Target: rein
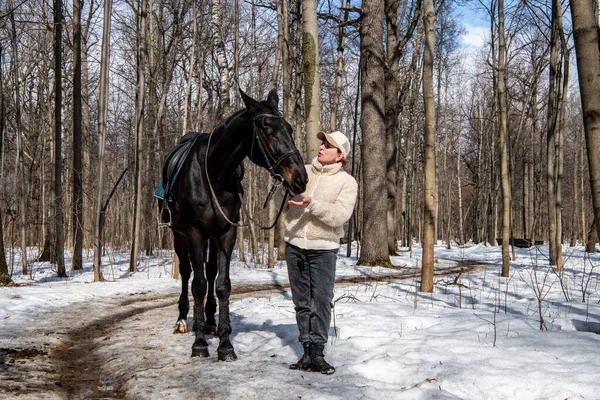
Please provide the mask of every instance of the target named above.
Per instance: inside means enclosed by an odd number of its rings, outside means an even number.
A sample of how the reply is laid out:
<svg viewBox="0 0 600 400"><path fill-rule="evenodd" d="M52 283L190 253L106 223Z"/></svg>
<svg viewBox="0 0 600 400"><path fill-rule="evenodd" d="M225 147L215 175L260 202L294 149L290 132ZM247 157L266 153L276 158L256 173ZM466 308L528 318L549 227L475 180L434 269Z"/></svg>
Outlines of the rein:
<svg viewBox="0 0 600 400"><path fill-rule="evenodd" d="M265 160L267 167L272 179L272 186L263 206L263 210L269 201L273 196L278 188L282 185L284 180L282 176L276 173L275 169L280 165L282 161L299 151L295 149L286 153L281 156L271 164L271 162L274 158L268 149L261 134L259 129L256 125L256 119L259 117L273 117L282 118L271 114L259 114L252 119L253 131L253 138L251 152L252 154L255 140ZM205 171L208 184L213 200L224 219L231 225L238 227L246 227L250 224L236 223L229 219L221 207L209 177L208 170L208 157L212 136L215 131L214 129L209 136L205 158ZM288 189L284 187L285 191L280 207L275 220L271 226L267 227L262 226L252 218L245 208L243 198L239 190L238 193L241 203L242 208L249 219L263 230L270 230L275 226L282 212L289 193Z"/></svg>

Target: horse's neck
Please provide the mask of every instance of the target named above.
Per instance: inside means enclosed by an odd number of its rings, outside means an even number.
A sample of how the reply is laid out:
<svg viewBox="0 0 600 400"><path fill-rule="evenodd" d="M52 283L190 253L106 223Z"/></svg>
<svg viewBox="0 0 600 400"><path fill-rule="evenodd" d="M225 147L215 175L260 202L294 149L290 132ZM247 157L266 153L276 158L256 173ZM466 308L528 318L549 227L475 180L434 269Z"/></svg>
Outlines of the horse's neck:
<svg viewBox="0 0 600 400"><path fill-rule="evenodd" d="M213 166L211 175L226 177L234 174L244 159L249 154L252 143L252 129L242 125L238 126L229 125L225 123L213 133L208 149L209 172Z"/></svg>

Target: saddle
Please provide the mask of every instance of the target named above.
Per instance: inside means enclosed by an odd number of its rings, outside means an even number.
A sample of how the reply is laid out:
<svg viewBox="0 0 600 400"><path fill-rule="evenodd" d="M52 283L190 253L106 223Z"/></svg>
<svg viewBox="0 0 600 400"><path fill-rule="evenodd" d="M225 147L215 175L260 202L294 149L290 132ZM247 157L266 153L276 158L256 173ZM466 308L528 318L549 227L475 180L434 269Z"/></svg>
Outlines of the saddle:
<svg viewBox="0 0 600 400"><path fill-rule="evenodd" d="M175 147L165 155L163 163L162 175L162 179L158 186L154 192L154 197L163 200L162 207L160 214L160 220L162 224L171 225L171 215L169 203L175 203L177 199L176 194L172 189L175 185L179 173L193 146L202 135L207 135L206 133L190 132L183 136Z"/></svg>
<svg viewBox="0 0 600 400"><path fill-rule="evenodd" d="M177 207L177 194L174 190L178 176L191 150L199 138L208 138L208 133L190 132L183 136L175 147L165 155L163 163L162 174L162 179L154 192L154 196L162 201L162 207L160 211L159 224L164 225L171 226L172 222L171 215L171 206ZM243 180L245 170L242 162L236 169L237 179L239 183ZM238 191L243 196L243 187L239 184Z"/></svg>

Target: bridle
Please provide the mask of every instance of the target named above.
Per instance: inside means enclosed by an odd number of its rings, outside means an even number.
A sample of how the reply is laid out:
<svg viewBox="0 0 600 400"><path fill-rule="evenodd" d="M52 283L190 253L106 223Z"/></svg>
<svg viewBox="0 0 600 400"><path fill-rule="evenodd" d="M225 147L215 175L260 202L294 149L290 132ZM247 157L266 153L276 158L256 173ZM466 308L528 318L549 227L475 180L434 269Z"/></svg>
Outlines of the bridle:
<svg viewBox="0 0 600 400"><path fill-rule="evenodd" d="M272 186L263 206L264 209L279 187L282 186L284 180L282 176L274 171L285 159L299 152L296 148L284 154L277 159L272 155L265 143L262 132L256 124L257 118L264 117L283 118L273 114L258 114L252 118L253 134L252 144L250 154L253 154L255 141L257 143L265 161L266 167L270 174L272 179ZM221 207L210 180L208 172L208 157L212 136L215 130L213 130L209 136L205 158L205 171L208 184L213 200L224 219L231 225L239 227L245 227L250 224L236 223L229 219ZM284 186L285 192L278 212L274 222L271 226L267 227L262 226L255 221L245 209L241 191L238 190L242 208L250 220L264 230L270 230L275 226L281 214L290 191Z"/></svg>
<svg viewBox="0 0 600 400"><path fill-rule="evenodd" d="M262 117L270 117L283 119L284 118L271 114L259 114L253 118L253 135L255 140L258 144L258 146L265 160L266 168L269 172L273 180L279 180L280 182L278 186L283 182L283 177L275 172L275 168L279 166L283 160L295 154L300 154L298 149L296 148L282 155L277 159L273 156L266 145L262 134L256 123L257 118ZM251 153L252 154L254 146L252 146ZM274 160L272 165L270 160ZM254 145L254 139L252 144Z"/></svg>

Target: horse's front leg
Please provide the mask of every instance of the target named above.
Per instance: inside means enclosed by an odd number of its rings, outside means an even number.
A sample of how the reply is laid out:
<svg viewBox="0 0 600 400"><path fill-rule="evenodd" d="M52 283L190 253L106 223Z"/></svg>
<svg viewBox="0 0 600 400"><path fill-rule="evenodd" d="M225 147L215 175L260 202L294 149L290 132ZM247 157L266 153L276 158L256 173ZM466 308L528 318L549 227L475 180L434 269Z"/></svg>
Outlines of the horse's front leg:
<svg viewBox="0 0 600 400"><path fill-rule="evenodd" d="M195 340L192 349L192 357L198 356L204 358L209 357L208 345L205 339L205 330L206 328L204 310L204 300L207 289L207 281L204 274L204 242L199 232L194 231L188 237L188 247L192 263L194 274L192 285L192 293L194 298L193 317L194 321L193 326L193 330L195 334Z"/></svg>
<svg viewBox="0 0 600 400"><path fill-rule="evenodd" d="M232 331L229 310L229 299L231 291L230 270L230 264L231 256L235 242L236 228L232 226L228 233L221 237L218 253L218 276L216 282L216 292L219 303L219 318L217 332L219 336L218 359L222 361L234 361L237 357L230 339L230 335Z"/></svg>
<svg viewBox="0 0 600 400"><path fill-rule="evenodd" d="M176 253L180 261L180 272L182 283L182 288L178 303L179 315L174 329L174 333L188 333L187 317L189 310L189 301L188 290L189 280L191 273L191 266L185 236L178 233L174 232L174 245Z"/></svg>
<svg viewBox="0 0 600 400"><path fill-rule="evenodd" d="M215 296L215 279L217 275L217 270L218 266L217 257L219 251L217 245L215 238L209 240L209 248L208 259L205 254L205 259L207 259L206 266L206 275L208 283L208 290L205 305L206 325L206 329L205 333L211 335L217 335L217 329L215 319L215 315L217 308Z"/></svg>

